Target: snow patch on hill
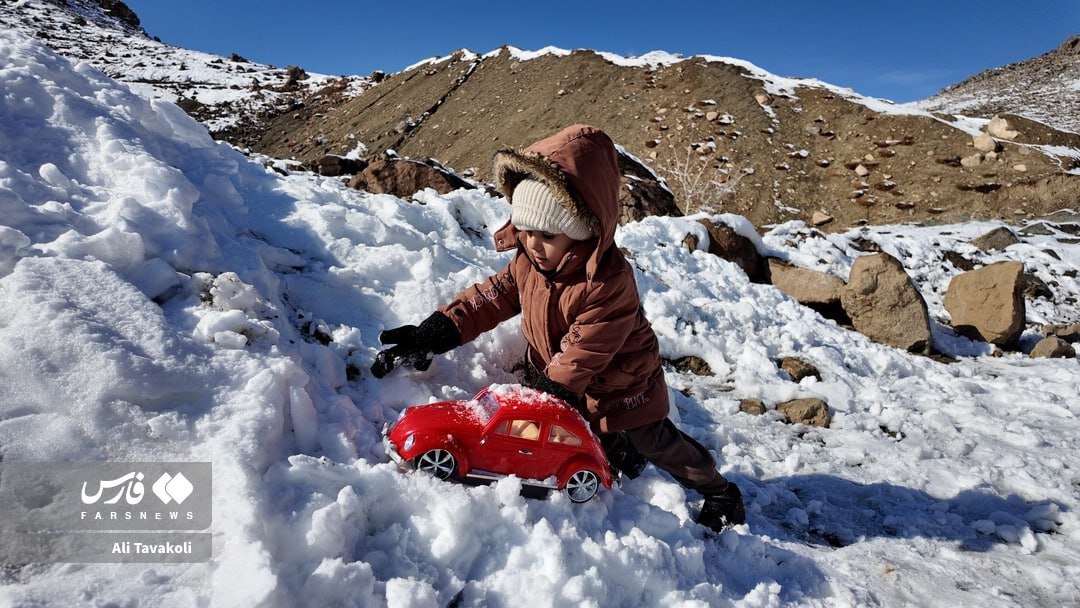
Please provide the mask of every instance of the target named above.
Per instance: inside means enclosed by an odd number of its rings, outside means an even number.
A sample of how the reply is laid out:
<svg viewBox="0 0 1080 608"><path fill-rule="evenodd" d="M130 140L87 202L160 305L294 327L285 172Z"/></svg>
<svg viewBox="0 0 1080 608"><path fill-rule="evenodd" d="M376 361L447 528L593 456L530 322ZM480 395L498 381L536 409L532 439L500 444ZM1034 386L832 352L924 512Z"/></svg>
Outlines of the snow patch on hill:
<svg viewBox="0 0 1080 608"><path fill-rule="evenodd" d="M347 95L357 95L372 84L367 78L352 76L339 78L332 76L312 73L288 86L290 77L287 69L180 48L162 42L104 15L96 3L81 1L62 7L44 0L25 0L16 3L0 2L0 23L32 37L37 36L51 48L69 58L86 60L111 77L128 84L135 92L150 98L205 106L196 112L212 133L236 126L241 118L254 119L267 111L284 111L298 94L316 92L331 84L340 84Z"/></svg>

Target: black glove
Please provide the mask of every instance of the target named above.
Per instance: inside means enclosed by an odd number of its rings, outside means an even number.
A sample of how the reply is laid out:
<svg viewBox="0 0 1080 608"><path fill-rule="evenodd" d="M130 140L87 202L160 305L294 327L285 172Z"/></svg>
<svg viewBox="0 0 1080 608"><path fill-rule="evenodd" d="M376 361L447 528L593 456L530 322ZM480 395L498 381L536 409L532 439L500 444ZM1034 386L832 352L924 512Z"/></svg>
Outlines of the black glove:
<svg viewBox="0 0 1080 608"><path fill-rule="evenodd" d="M566 386L552 380L543 373L538 371L538 377L535 382L533 387L537 390L542 391L564 401L575 409L580 413L588 420L588 412L585 406L583 397L578 396Z"/></svg>
<svg viewBox="0 0 1080 608"><path fill-rule="evenodd" d="M433 354L442 354L460 345L460 333L452 321L437 310L418 326L408 325L383 331L380 335L380 341L384 344L396 345L379 352L370 370L376 378L382 378L398 365L405 365L420 371L426 371L430 365Z"/></svg>

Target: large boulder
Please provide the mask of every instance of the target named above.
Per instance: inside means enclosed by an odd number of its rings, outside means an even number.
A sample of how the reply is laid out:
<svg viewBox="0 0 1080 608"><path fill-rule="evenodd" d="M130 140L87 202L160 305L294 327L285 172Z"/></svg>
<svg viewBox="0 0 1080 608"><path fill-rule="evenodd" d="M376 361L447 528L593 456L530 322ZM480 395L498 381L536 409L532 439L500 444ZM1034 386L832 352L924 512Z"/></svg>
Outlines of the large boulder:
<svg viewBox="0 0 1080 608"><path fill-rule="evenodd" d="M622 178L622 186L620 190L620 202L621 208L619 221L620 225L649 216L679 216L684 215L678 208L673 194L660 180L655 173L635 158L625 153L620 153L618 157L618 165Z"/></svg>
<svg viewBox="0 0 1080 608"><path fill-rule="evenodd" d="M1025 304L1022 295L1022 285L1023 265L1018 262L1007 261L997 263L958 275L951 280L944 298L944 305L951 317L953 327L962 334L1003 347L1014 347L1022 331L1025 317Z"/></svg>
<svg viewBox="0 0 1080 608"><path fill-rule="evenodd" d="M927 305L901 264L897 259L885 253L878 253L858 257L853 264L847 284L841 292L841 299L844 310L851 319L853 327L873 340L905 350L925 354L930 352L932 342Z"/></svg>
<svg viewBox="0 0 1080 608"><path fill-rule="evenodd" d="M1073 358L1077 355L1074 347L1068 342L1055 336L1052 336L1041 339L1030 352L1030 356L1034 358Z"/></svg>
<svg viewBox="0 0 1080 608"><path fill-rule="evenodd" d="M841 298L841 292L845 284L843 280L838 277L821 272L797 267L775 258L767 258L768 280L782 292L804 305L834 305L839 303Z"/></svg>
<svg viewBox="0 0 1080 608"><path fill-rule="evenodd" d="M384 193L403 198L408 197L423 189L432 188L442 195L460 188L473 188L469 183L449 172L430 164L412 160L385 157L373 161L361 172L355 175L349 183L350 187L378 194Z"/></svg>
<svg viewBox="0 0 1080 608"><path fill-rule="evenodd" d="M744 271L752 282L764 282L767 270L763 259L750 239L739 234L733 228L721 223L715 223L707 219L703 219L698 221L706 227L710 238L709 247L709 253L735 263Z"/></svg>

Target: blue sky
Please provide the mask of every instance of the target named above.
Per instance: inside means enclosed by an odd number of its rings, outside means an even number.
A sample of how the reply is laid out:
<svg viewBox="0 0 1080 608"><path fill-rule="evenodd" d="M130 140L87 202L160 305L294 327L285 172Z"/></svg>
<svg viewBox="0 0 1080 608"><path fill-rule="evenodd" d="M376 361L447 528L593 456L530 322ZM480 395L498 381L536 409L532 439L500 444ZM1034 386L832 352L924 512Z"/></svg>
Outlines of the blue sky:
<svg viewBox="0 0 1080 608"><path fill-rule="evenodd" d="M723 55L744 59L781 76L813 77L867 94L902 102L921 99L982 70L1033 57L1055 48L1070 35L1080 33L1080 0L888 1L825 1L641 2L634 0L603 2L548 0L544 2L373 2L334 0L307 3L272 0L127 0L149 33L177 46L226 55L235 52L251 60L280 66L295 64L317 73L366 75L374 70L397 71L424 58L447 54L461 47L484 53L507 43L530 51L549 45L572 49L589 48L631 56L658 49L674 53Z"/></svg>

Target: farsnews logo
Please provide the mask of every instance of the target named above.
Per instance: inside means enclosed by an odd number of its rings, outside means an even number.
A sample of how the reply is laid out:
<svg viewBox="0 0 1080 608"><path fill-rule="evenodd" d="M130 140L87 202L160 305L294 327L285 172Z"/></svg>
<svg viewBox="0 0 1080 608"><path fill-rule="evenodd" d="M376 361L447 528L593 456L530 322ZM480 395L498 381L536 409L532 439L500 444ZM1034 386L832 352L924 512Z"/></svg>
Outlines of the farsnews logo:
<svg viewBox="0 0 1080 608"><path fill-rule="evenodd" d="M169 504L171 500L176 502L176 504L181 504L194 492L194 487L182 472L170 477L169 473L165 473L152 485L152 491L165 505Z"/></svg>
<svg viewBox="0 0 1080 608"><path fill-rule="evenodd" d="M97 504L104 496L108 496L102 504L113 505L123 500L130 505L138 505L145 496L144 476L143 472L131 472L114 479L97 481L96 493L88 494L88 482L83 482L81 493L82 503L88 505ZM173 476L165 472L151 487L151 491L162 503L168 505L171 501L181 505L194 491L194 486L181 472Z"/></svg>

